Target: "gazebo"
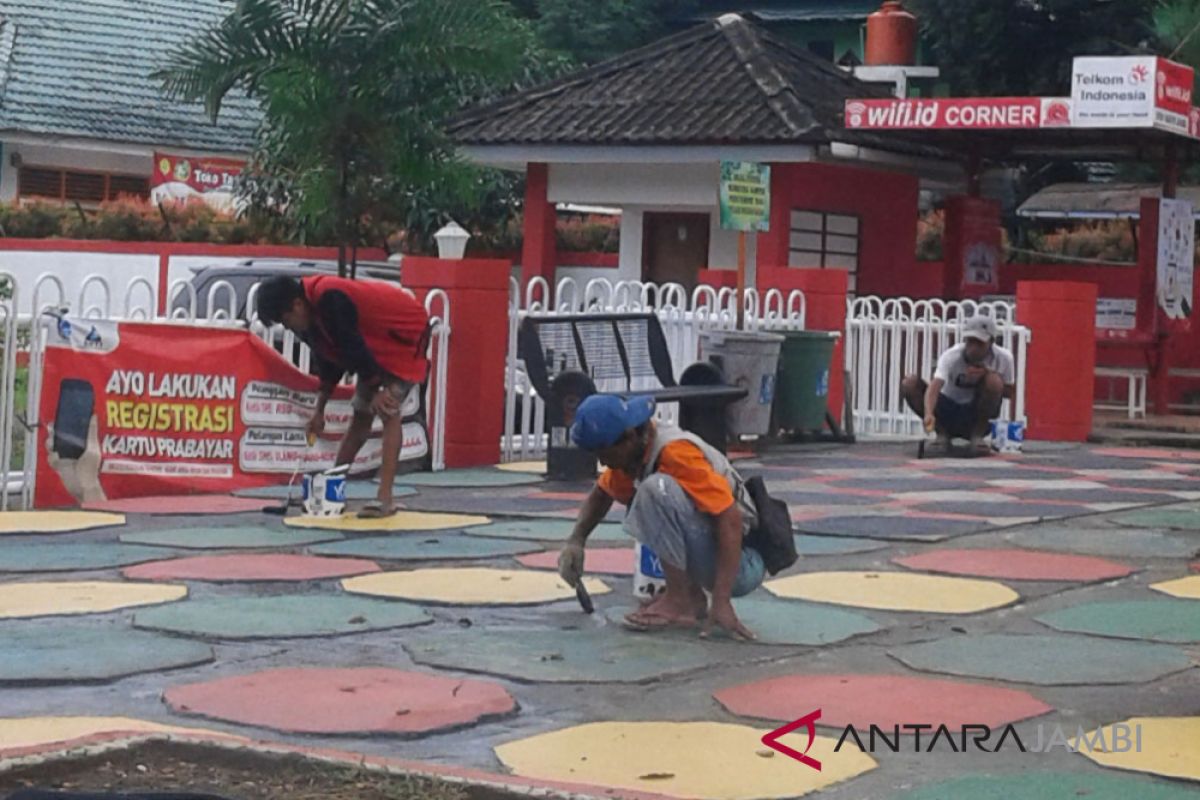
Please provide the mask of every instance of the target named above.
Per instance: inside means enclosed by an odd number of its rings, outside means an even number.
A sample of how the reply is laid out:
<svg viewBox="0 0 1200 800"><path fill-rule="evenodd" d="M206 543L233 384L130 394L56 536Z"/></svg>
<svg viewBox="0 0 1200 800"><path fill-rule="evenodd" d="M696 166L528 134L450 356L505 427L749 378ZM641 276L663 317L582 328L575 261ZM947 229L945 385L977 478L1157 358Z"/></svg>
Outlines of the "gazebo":
<svg viewBox="0 0 1200 800"><path fill-rule="evenodd" d="M690 287L700 282L728 284L736 259L737 234L719 227L718 198L720 161L761 161L771 166L771 229L749 238L749 284L765 288L796 288L792 268L841 271L851 292L895 294L909 286L914 269L918 193L922 183L953 188L964 178L958 157L917 137L846 131L842 119L844 102L851 97L891 97L888 87L861 81L838 67L775 38L735 14L731 14L566 77L467 111L453 122L449 131L464 153L478 163L526 172L522 278L544 277L553 284L557 270L554 235L555 204L569 202L621 208L620 255L617 270L564 270L574 276L678 283Z"/></svg>

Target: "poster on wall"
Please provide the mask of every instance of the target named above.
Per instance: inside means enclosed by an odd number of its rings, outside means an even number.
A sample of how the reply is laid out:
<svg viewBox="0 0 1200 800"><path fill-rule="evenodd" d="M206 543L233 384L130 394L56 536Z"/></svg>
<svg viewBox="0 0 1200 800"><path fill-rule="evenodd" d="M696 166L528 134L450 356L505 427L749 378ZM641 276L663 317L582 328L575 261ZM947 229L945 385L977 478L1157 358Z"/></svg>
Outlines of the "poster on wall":
<svg viewBox="0 0 1200 800"><path fill-rule="evenodd" d="M1156 291L1157 303L1168 319L1185 319L1190 317L1194 298L1195 222L1191 203L1185 200L1161 198L1159 204L1156 265L1157 269Z"/></svg>
<svg viewBox="0 0 1200 800"><path fill-rule="evenodd" d="M245 167L245 162L227 158L182 156L155 152L151 182L151 201L157 203L185 202L197 198L220 211L231 211L235 209L235 181Z"/></svg>
<svg viewBox="0 0 1200 800"><path fill-rule="evenodd" d="M62 507L138 496L225 492L286 481L299 462L302 472L332 468L340 439L350 425L352 388L340 387L328 405L326 435L308 448L304 428L316 405L318 380L295 369L262 340L243 329L200 328L162 323L130 323L63 317L52 328L46 350L39 412L45 434L39 437L35 507ZM405 400L402 460L423 458L428 450L425 427L420 419L419 387ZM353 472L373 470L382 462L378 427L355 461Z"/></svg>
<svg viewBox="0 0 1200 800"><path fill-rule="evenodd" d="M1117 298L1099 297L1097 300L1095 326L1097 330L1122 331L1133 331L1136 327L1137 302L1136 298Z"/></svg>
<svg viewBox="0 0 1200 800"><path fill-rule="evenodd" d="M720 168L719 203L721 229L764 232L769 230L770 210L770 166L754 162L721 161Z"/></svg>
<svg viewBox="0 0 1200 800"><path fill-rule="evenodd" d="M961 198L962 206L961 230L962 286L965 295L972 296L983 292L994 291L998 288L1002 241L996 210L991 202L974 198Z"/></svg>

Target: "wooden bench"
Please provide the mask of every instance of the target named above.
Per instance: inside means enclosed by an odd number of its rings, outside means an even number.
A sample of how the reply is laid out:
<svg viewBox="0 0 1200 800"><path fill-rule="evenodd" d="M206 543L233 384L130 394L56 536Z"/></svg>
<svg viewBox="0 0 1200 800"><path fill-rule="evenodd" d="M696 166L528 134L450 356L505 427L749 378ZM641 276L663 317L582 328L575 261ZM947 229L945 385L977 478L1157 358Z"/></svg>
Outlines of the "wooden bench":
<svg viewBox="0 0 1200 800"><path fill-rule="evenodd" d="M595 459L571 446L567 432L579 402L597 392L627 397L648 395L660 403L680 403L680 425L724 452L727 437L725 407L749 394L745 387L727 385L717 367L704 361L688 367L676 383L670 352L658 316L652 313L606 313L525 317L519 330L518 355L523 360L530 383L546 401L549 433L548 470L551 477L566 480L594 474ZM609 383L609 388L597 389L597 383Z"/></svg>
<svg viewBox="0 0 1200 800"><path fill-rule="evenodd" d="M1095 408L1103 410L1126 410L1129 419L1146 416L1147 396L1148 370L1143 368L1129 367L1097 367L1094 372L1096 377L1122 379L1127 381L1127 399L1124 405L1112 403L1098 402L1094 404Z"/></svg>

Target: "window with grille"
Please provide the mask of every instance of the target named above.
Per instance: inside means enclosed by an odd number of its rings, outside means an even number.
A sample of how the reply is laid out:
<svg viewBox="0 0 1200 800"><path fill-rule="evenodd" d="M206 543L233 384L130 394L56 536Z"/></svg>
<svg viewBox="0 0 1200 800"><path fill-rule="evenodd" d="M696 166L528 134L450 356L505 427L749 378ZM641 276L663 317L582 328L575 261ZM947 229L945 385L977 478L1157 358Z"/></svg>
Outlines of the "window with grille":
<svg viewBox="0 0 1200 800"><path fill-rule="evenodd" d="M849 271L848 290L853 294L856 290L859 259L860 220L857 216L804 210L792 210L790 219L789 266L795 267L841 269Z"/></svg>
<svg viewBox="0 0 1200 800"><path fill-rule="evenodd" d="M78 202L84 205L96 205L107 200L114 200L122 196L149 198L149 178L131 175L22 166L18 173L18 195L20 199L34 199L64 202Z"/></svg>

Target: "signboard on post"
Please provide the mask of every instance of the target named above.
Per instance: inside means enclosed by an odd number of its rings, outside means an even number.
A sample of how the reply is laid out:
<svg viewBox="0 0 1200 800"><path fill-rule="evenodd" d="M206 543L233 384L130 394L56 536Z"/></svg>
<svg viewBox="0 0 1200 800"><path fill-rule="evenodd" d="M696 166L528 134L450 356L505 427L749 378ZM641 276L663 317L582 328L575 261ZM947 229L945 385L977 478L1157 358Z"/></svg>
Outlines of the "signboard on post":
<svg viewBox="0 0 1200 800"><path fill-rule="evenodd" d="M1079 57L1074 59L1072 74L1072 127L1093 128L1156 128L1183 135L1189 135L1189 118L1191 113L1194 72L1192 68L1153 56L1127 56L1123 57Z"/></svg>
<svg viewBox="0 0 1200 800"><path fill-rule="evenodd" d="M729 230L766 232L769 228L770 208L770 166L753 162L721 161L720 168L719 208L721 228Z"/></svg>
<svg viewBox="0 0 1200 800"><path fill-rule="evenodd" d="M339 439L323 438L309 448L304 427L316 405L318 380L294 368L262 340L244 329L111 321L63 317L49 331L39 409L45 435L39 436L34 506L43 508L149 495L225 492L282 482L298 464L307 472L333 467ZM416 391L405 401L402 459L423 458L428 448ZM345 433L352 417L351 388L339 386L327 409L327 434ZM360 451L354 470L373 470L381 464L382 444L377 431Z"/></svg>
<svg viewBox="0 0 1200 800"><path fill-rule="evenodd" d="M1161 198L1158 219L1156 267L1157 265L1156 295L1158 305L1168 319L1184 319L1191 316L1194 295L1195 223L1191 202L1184 200Z"/></svg>
<svg viewBox="0 0 1200 800"><path fill-rule="evenodd" d="M190 157L155 152L151 183L151 200L156 203L165 203L198 199L219 210L233 210L235 202L234 183L245 167L244 161L224 158Z"/></svg>
<svg viewBox="0 0 1200 800"><path fill-rule="evenodd" d="M752 162L721 161L720 166L719 205L720 226L724 229L738 231L737 260L737 308L736 312L737 328L741 329L743 322L746 281L746 235L748 231L764 232L769 230L771 185L769 165Z"/></svg>
<svg viewBox="0 0 1200 800"><path fill-rule="evenodd" d="M850 129L926 129L959 130L1031 129L1070 126L1070 102L1068 98L1044 97L997 97L993 98L854 99L845 101L845 126Z"/></svg>

